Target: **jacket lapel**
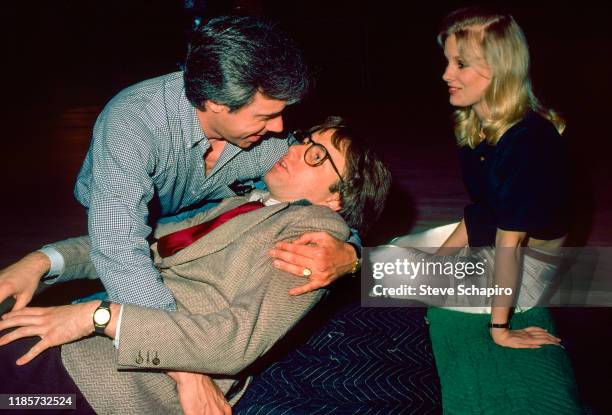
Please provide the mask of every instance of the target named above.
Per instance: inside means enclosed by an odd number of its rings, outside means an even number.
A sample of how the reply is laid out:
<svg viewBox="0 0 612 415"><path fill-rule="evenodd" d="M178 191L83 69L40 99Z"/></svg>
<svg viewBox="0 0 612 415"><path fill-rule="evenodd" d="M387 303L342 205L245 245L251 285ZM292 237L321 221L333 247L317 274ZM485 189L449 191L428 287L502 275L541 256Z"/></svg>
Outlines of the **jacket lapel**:
<svg viewBox="0 0 612 415"><path fill-rule="evenodd" d="M155 263L159 268L166 268L188 262L216 252L222 249L265 220L288 207L290 203L284 202L275 205L261 208L241 215L223 224L198 240L188 247L183 249L175 254L165 258L161 258L157 251L157 242L151 246L154 253ZM217 208L209 215L203 216L199 223L210 220L231 209L248 202L245 198L237 198L233 199L229 199L228 203L224 203Z"/></svg>

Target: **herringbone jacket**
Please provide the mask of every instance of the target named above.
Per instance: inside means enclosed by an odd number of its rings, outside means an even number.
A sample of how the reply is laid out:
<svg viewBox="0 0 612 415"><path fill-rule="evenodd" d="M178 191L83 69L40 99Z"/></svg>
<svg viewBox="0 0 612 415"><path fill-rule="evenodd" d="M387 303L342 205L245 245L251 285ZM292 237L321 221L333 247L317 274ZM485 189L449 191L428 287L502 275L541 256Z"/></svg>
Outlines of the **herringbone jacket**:
<svg viewBox="0 0 612 415"><path fill-rule="evenodd" d="M120 342L118 351L109 338L95 336L62 346L62 359L69 373L98 414L168 414L181 413L174 381L161 371L180 370L211 374L225 394L230 392L230 403L237 400L248 383L237 374L266 351L294 325L325 293L321 290L296 297L288 296L288 289L304 282L273 267L268 251L277 241L296 238L306 231L323 230L340 239L348 238L349 230L340 216L323 206L281 203L244 214L225 223L190 246L167 258L160 258L153 243L152 250L154 260L164 280L175 296L179 309L175 312L129 305L124 306L120 331ZM53 245L66 259L66 270L61 279L95 278L95 272L88 258L89 244L87 237L70 239ZM158 237L208 220L247 201L243 196L226 200L218 206L182 222L160 225L154 234Z"/></svg>

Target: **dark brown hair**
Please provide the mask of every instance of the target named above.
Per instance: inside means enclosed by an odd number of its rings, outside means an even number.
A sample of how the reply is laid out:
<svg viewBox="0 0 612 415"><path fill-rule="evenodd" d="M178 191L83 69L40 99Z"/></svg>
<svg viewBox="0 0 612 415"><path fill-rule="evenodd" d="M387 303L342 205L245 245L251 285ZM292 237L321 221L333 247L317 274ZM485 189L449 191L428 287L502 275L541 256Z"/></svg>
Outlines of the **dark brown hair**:
<svg viewBox="0 0 612 415"><path fill-rule="evenodd" d="M377 154L362 140L356 132L347 125L340 116L330 116L321 124L310 129L310 133L334 130L331 139L333 145L345 155L345 170L342 175L344 183L338 181L330 187L330 192L339 192L341 200L341 208L339 213L349 225L363 234L379 217L383 210L391 183L391 174L387 167Z"/></svg>

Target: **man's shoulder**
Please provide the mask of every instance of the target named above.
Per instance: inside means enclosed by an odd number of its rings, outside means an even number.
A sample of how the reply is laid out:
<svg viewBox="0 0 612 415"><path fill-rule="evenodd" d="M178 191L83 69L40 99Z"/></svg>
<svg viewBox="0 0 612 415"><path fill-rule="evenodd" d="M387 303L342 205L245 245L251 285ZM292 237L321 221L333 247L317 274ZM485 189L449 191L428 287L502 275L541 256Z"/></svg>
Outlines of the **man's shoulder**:
<svg viewBox="0 0 612 415"><path fill-rule="evenodd" d="M298 232L319 231L323 231L336 234L340 238L347 238L350 234L350 228L339 214L326 206L309 204L298 202L288 204L287 208L277 213L277 215L282 215L282 219L286 224L287 230L294 230Z"/></svg>
<svg viewBox="0 0 612 415"><path fill-rule="evenodd" d="M184 88L182 72L175 72L145 80L124 88L111 99L105 107L105 111L129 111L133 113L137 113L153 105L159 107L160 110L170 103L179 99Z"/></svg>

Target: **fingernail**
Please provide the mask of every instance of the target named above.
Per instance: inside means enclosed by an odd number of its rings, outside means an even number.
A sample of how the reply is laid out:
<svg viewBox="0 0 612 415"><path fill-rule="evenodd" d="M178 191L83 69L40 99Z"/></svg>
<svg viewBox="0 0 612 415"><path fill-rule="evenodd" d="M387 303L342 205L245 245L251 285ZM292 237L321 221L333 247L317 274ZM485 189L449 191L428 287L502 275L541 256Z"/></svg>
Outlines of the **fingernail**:
<svg viewBox="0 0 612 415"><path fill-rule="evenodd" d="M280 265L280 261L277 260L273 262L273 265L278 268Z"/></svg>

